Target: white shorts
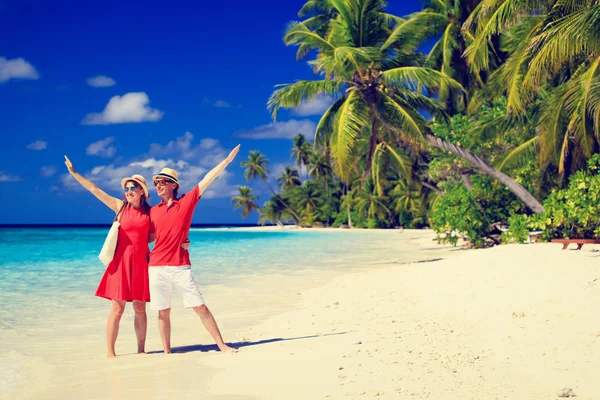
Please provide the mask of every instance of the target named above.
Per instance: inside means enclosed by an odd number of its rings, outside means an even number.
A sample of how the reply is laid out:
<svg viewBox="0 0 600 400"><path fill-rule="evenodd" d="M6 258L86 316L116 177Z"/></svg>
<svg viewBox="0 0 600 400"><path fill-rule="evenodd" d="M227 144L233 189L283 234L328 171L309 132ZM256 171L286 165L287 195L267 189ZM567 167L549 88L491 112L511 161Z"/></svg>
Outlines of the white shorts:
<svg viewBox="0 0 600 400"><path fill-rule="evenodd" d="M179 267L171 266L151 266L149 269L149 276L150 296L151 300L150 307L153 310L162 310L171 308L171 301L172 287L175 286L176 290L182 295L184 306L188 308L204 305L204 300L199 288L192 275L190 266Z"/></svg>

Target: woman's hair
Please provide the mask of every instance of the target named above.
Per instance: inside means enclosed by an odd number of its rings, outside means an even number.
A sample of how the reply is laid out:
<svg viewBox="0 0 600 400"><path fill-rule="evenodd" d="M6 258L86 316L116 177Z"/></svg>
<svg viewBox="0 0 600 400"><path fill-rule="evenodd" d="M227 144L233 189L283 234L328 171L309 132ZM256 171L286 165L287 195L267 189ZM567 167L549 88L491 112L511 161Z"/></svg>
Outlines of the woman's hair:
<svg viewBox="0 0 600 400"><path fill-rule="evenodd" d="M178 198L178 194L179 186L175 189L174 188L173 194L173 198L177 199Z"/></svg>
<svg viewBox="0 0 600 400"><path fill-rule="evenodd" d="M149 204L145 195L145 193L142 193L140 201L140 206L145 212L149 212L151 207ZM137 182L133 180L130 180L125 183L126 186L128 183L132 183L136 188L136 189L140 189L141 187Z"/></svg>

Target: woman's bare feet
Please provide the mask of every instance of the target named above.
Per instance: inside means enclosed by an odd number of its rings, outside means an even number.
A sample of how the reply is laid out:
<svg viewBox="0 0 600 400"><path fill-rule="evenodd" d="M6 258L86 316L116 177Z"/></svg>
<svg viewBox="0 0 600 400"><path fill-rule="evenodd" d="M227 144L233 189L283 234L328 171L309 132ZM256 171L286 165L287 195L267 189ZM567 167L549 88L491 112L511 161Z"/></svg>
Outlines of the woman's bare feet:
<svg viewBox="0 0 600 400"><path fill-rule="evenodd" d="M116 356L117 355L113 352L108 352L107 354L107 358L115 358Z"/></svg>
<svg viewBox="0 0 600 400"><path fill-rule="evenodd" d="M235 348L230 347L225 344L218 346L221 352L231 353L235 353L239 352L239 350Z"/></svg>

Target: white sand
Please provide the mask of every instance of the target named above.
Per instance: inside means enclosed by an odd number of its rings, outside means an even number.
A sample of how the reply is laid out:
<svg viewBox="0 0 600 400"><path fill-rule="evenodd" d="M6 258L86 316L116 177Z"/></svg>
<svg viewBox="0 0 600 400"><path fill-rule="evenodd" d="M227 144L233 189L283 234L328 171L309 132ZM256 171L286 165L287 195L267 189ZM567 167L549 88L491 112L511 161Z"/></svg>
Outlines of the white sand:
<svg viewBox="0 0 600 400"><path fill-rule="evenodd" d="M191 345L186 352L167 356L160 354L124 355L114 360L104 360L103 332L81 333L75 342L68 334L60 336L60 327L46 333L53 350L41 360L28 360L39 384L30 383L13 394L13 398L160 399L360 399L369 397L411 399L558 399L559 390L571 389L578 399L600 399L600 246L584 246L583 251L561 251L561 245L546 244L501 246L486 250L466 251L434 246L431 232L421 233L420 245L443 260L404 265L388 264L349 274L313 271L291 275L270 275L268 279L246 279L233 287L211 287L209 305L218 320L227 341L245 342L237 355L224 355L194 343L211 343L195 314L180 308L173 309L173 347ZM123 322L117 350L135 348L129 313ZM148 350L160 349L154 314L150 312ZM382 248L373 257L387 260ZM105 319L103 312L94 318Z"/></svg>

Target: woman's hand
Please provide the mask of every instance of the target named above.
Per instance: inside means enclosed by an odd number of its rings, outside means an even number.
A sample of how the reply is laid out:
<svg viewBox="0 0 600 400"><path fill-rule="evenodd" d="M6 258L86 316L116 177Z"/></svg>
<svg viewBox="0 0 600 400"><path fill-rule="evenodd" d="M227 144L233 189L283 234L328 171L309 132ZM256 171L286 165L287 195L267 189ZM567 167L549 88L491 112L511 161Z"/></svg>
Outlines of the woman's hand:
<svg viewBox="0 0 600 400"><path fill-rule="evenodd" d="M240 145L238 145L231 151L226 160L229 164L233 160L239 151Z"/></svg>
<svg viewBox="0 0 600 400"><path fill-rule="evenodd" d="M184 250L188 250L190 248L191 244L189 237L188 239L187 237L186 241L181 244L181 246Z"/></svg>
<svg viewBox="0 0 600 400"><path fill-rule="evenodd" d="M73 174L77 171L75 171L73 165L67 156L66 155L64 156L65 160L65 165L66 165L69 172L69 173Z"/></svg>

